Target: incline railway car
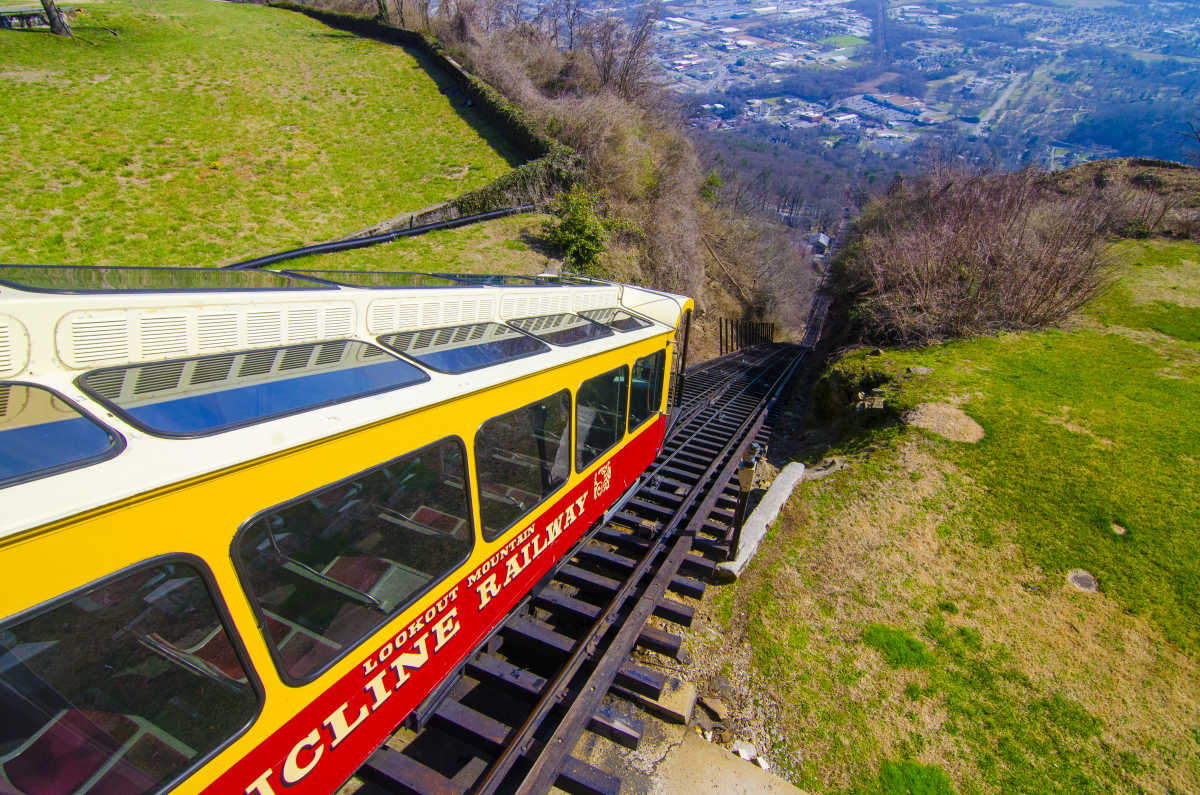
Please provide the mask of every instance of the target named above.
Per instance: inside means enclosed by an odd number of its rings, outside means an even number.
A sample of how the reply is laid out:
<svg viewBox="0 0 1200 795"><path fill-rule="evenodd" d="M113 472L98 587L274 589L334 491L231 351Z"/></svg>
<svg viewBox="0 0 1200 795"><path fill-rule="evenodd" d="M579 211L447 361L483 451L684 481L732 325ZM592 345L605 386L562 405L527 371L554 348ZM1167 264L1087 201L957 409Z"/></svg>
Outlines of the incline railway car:
<svg viewBox="0 0 1200 795"><path fill-rule="evenodd" d="M669 386L682 364L689 299L625 285L572 279L138 268L55 268L0 266L0 746L0 793L129 795L165 791L265 794L333 792L642 473L661 447L667 420Z"/></svg>

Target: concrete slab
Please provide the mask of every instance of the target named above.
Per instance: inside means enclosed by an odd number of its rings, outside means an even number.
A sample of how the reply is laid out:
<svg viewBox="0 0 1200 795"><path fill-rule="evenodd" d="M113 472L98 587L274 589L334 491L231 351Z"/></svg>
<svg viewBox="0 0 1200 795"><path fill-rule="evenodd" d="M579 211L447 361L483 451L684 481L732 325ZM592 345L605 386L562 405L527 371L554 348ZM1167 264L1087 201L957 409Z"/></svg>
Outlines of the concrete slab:
<svg viewBox="0 0 1200 795"><path fill-rule="evenodd" d="M736 559L718 564L717 575L728 580L733 580L741 576L756 553L770 526L778 515L783 505L790 496L795 487L805 477L805 465L799 462L794 462L787 465L777 476L756 508L745 521L742 529L739 552Z"/></svg>
<svg viewBox="0 0 1200 795"><path fill-rule="evenodd" d="M709 795L805 795L804 791L762 769L752 762L747 762L723 747L706 741L693 731L687 731L678 747L673 748L658 766L652 778L650 792L656 795Z"/></svg>

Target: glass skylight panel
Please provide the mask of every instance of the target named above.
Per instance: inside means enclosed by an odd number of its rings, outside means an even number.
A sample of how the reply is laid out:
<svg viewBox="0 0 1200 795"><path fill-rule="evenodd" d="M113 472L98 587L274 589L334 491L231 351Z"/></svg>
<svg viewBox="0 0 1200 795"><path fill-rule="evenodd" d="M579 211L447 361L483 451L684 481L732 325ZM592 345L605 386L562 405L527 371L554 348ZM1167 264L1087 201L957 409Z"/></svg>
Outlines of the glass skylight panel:
<svg viewBox="0 0 1200 795"><path fill-rule="evenodd" d="M482 323L391 334L378 338L381 344L434 370L449 373L460 373L515 360L548 351L550 347L536 339L506 326L494 323Z"/></svg>
<svg viewBox="0 0 1200 795"><path fill-rule="evenodd" d="M651 326L649 321L639 316L634 315L624 310L615 308L605 308L593 310L587 310L579 312L581 316L623 332L633 331Z"/></svg>
<svg viewBox="0 0 1200 795"><path fill-rule="evenodd" d="M122 445L120 438L82 413L51 391L42 387L18 383L0 383L0 486L95 462L116 454Z"/></svg>
<svg viewBox="0 0 1200 795"><path fill-rule="evenodd" d="M87 373L78 380L82 389L108 405L126 420L155 434L167 436L204 435L424 382L430 377L410 363L394 358L378 347L357 341L343 340L102 369Z"/></svg>
<svg viewBox="0 0 1200 795"><path fill-rule="evenodd" d="M408 272L376 272L332 270L287 269L280 273L313 278L348 286L375 288L434 287L464 287L472 285L461 280L442 275Z"/></svg>
<svg viewBox="0 0 1200 795"><path fill-rule="evenodd" d="M315 289L335 289L331 286L270 271L252 270L230 270L215 268L46 266L0 265L0 284L28 290L71 293L212 290Z"/></svg>
<svg viewBox="0 0 1200 795"><path fill-rule="evenodd" d="M455 273L440 273L435 275L476 285L497 286L532 286L537 283L533 278L515 275Z"/></svg>
<svg viewBox="0 0 1200 795"><path fill-rule="evenodd" d="M564 313L552 315L514 319L509 321L511 325L554 345L565 346L577 344L613 335L613 331L605 326L576 314Z"/></svg>

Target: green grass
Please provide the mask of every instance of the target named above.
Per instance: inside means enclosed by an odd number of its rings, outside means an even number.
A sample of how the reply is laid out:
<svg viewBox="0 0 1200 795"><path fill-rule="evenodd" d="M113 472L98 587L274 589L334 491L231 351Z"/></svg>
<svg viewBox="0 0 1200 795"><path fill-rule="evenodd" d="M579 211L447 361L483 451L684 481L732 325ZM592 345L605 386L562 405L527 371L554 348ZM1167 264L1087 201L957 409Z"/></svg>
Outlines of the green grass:
<svg viewBox="0 0 1200 795"><path fill-rule="evenodd" d="M869 42L865 39L849 35L841 35L823 39L820 43L836 49L865 45Z"/></svg>
<svg viewBox="0 0 1200 795"><path fill-rule="evenodd" d="M1186 342L1200 342L1200 244L1149 240L1145 241L1124 241L1113 247L1116 255L1129 264L1129 268L1109 291L1094 304L1089 313L1107 325L1149 330Z"/></svg>
<svg viewBox="0 0 1200 795"><path fill-rule="evenodd" d="M406 49L341 33L296 13L251 5L194 0L109 0L87 4L74 23L76 38L67 41L41 32L0 32L0 126L6 142L0 161L0 261L80 264L211 265L344 235L374 222L478 188L508 170L517 158L500 131L483 124L471 109L439 91L446 79Z"/></svg>
<svg viewBox="0 0 1200 795"><path fill-rule="evenodd" d="M1105 593L1133 612L1151 617L1175 643L1192 653L1200 652L1200 538L1193 529L1200 526L1200 466L1200 359L1196 354L1196 308L1160 301L1144 303L1144 296L1162 293L1164 284L1200 284L1200 257L1194 244L1119 245L1126 270L1115 289L1088 310L1099 326L1066 333L1008 334L909 351L890 352L879 366L898 379L912 365L933 367L935 376L906 381L894 400L904 406L966 392L975 394L963 407L988 433L978 445L948 445L947 456L980 483L980 496L971 505L972 522L980 539L989 542L1014 532L1032 561L1054 573L1080 567L1096 574ZM1131 340L1121 329L1141 330L1150 336ZM1128 529L1123 536L1113 532L1114 523Z"/></svg>
<svg viewBox="0 0 1200 795"><path fill-rule="evenodd" d="M887 664L892 667L921 667L929 665L932 659L923 644L904 631L879 624L870 624L863 633L863 642L880 653Z"/></svg>
<svg viewBox="0 0 1200 795"><path fill-rule="evenodd" d="M954 790L947 776L941 769L934 766L924 766L909 761L893 762L888 761L882 766L879 777L877 792L881 795L952 795Z"/></svg>
<svg viewBox="0 0 1200 795"><path fill-rule="evenodd" d="M541 214L528 214L497 219L454 229L442 230L367 248L302 258L281 263L280 268L331 269L467 273L484 273L530 275L538 273L553 262L538 249L535 239L548 216Z"/></svg>
<svg viewBox="0 0 1200 795"><path fill-rule="evenodd" d="M866 390L880 384L897 414L924 401L951 401L984 426L986 437L976 444L959 443L894 423L858 428L838 441L832 453L850 458L850 468L798 488L744 579L712 596L704 617L722 638L695 656L751 666L754 692L769 694L767 727L778 737L771 756L783 774L805 790L856 793L990 793L1198 791L1200 783L1200 533L1200 352L1186 329L1145 318L1158 301L1172 317L1200 303L1200 246L1140 240L1113 247L1121 266L1117 289L1095 302L1070 330L1001 335L912 350L852 353L835 367ZM1074 567L1096 574L1102 593L1080 594L1065 579ZM915 365L933 368L931 375L912 374Z"/></svg>

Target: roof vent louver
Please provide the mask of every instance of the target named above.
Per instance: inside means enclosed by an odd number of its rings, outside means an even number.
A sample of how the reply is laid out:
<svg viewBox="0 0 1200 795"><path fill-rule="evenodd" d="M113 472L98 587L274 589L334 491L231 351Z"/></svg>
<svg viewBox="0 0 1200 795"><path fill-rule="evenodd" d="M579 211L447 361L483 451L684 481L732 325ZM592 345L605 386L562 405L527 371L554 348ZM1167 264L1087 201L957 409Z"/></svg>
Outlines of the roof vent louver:
<svg viewBox="0 0 1200 795"><path fill-rule="evenodd" d="M252 347L277 345L281 344L282 324L282 317L280 311L261 311L247 313L247 340Z"/></svg>
<svg viewBox="0 0 1200 795"><path fill-rule="evenodd" d="M221 314L200 314L197 319L199 352L227 350L237 345L238 337L238 318L236 314L228 313Z"/></svg>
<svg viewBox="0 0 1200 795"><path fill-rule="evenodd" d="M333 363L340 361L343 356L347 346L347 342L341 341L342 342L327 343L319 346L319 351L316 358L315 365L323 365Z"/></svg>
<svg viewBox="0 0 1200 795"><path fill-rule="evenodd" d="M312 355L315 346L300 346L285 349L282 361L279 366L278 370L290 370L300 368L307 366Z"/></svg>
<svg viewBox="0 0 1200 795"><path fill-rule="evenodd" d="M28 358L28 340L24 327L19 321L12 317L0 314L0 377L8 376L18 373L26 367Z"/></svg>
<svg viewBox="0 0 1200 795"><path fill-rule="evenodd" d="M142 358L152 359L184 354L188 351L187 328L187 318L183 316L170 316L150 315L139 318L139 326Z"/></svg>
<svg viewBox="0 0 1200 795"><path fill-rule="evenodd" d="M320 336L319 326L320 314L316 308L292 308L287 312L287 342L298 342L316 339Z"/></svg>
<svg viewBox="0 0 1200 795"><path fill-rule="evenodd" d="M270 371L278 353L277 349L250 353L243 355L238 377L244 377L264 374Z"/></svg>
<svg viewBox="0 0 1200 795"><path fill-rule="evenodd" d="M179 380L185 363L179 362L145 365L138 372L136 385L134 389L135 394L139 395L151 392L173 389L179 384Z"/></svg>
<svg viewBox="0 0 1200 795"><path fill-rule="evenodd" d="M328 337L349 336L354 333L354 312L350 306L340 306L327 309L324 314L324 336Z"/></svg>
<svg viewBox="0 0 1200 795"><path fill-rule="evenodd" d="M126 373L116 370L96 373L88 377L88 387L105 399L115 400L121 396Z"/></svg>
<svg viewBox="0 0 1200 795"><path fill-rule="evenodd" d="M204 384L223 380L229 377L235 357L230 355L201 360L195 363L190 380L191 384Z"/></svg>
<svg viewBox="0 0 1200 795"><path fill-rule="evenodd" d="M99 362L114 360L128 360L130 356L130 343L127 319L123 317L91 320L83 318L76 318L71 322L70 333L74 361L83 366Z"/></svg>

